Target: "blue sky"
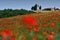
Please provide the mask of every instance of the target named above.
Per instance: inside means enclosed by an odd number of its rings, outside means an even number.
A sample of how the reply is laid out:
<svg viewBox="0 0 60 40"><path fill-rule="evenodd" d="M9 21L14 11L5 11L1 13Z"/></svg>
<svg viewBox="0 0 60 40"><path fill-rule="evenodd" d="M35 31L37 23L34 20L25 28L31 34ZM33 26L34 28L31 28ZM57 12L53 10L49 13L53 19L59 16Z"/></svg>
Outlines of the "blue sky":
<svg viewBox="0 0 60 40"><path fill-rule="evenodd" d="M54 6L58 8L60 8L60 0L0 0L0 9L10 8L15 9L25 9L30 10L32 6L35 6L33 5L37 4L42 6L42 8L46 8L49 7L47 8L52 7L53 9Z"/></svg>

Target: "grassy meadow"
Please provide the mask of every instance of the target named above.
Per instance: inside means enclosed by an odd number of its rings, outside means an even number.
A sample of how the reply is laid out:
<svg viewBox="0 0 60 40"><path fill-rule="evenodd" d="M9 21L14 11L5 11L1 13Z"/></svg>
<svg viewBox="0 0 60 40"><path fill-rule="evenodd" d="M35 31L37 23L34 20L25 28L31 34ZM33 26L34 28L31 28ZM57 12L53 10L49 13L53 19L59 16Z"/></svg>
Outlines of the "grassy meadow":
<svg viewBox="0 0 60 40"><path fill-rule="evenodd" d="M57 11L53 12L48 12L34 13L24 15L20 15L6 18L0 18L0 40L60 40L60 11Z"/></svg>

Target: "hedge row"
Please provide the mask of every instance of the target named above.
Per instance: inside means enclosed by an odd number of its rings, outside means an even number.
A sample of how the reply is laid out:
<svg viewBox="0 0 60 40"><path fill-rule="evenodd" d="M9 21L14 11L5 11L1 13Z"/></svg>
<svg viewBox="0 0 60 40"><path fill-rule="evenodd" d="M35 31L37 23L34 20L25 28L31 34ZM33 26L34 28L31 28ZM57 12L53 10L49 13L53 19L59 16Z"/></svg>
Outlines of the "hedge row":
<svg viewBox="0 0 60 40"><path fill-rule="evenodd" d="M11 10L13 9L3 9L5 10L0 10L0 18L12 17L13 16L22 15L34 13L33 11L30 11L23 9L18 10L20 9Z"/></svg>

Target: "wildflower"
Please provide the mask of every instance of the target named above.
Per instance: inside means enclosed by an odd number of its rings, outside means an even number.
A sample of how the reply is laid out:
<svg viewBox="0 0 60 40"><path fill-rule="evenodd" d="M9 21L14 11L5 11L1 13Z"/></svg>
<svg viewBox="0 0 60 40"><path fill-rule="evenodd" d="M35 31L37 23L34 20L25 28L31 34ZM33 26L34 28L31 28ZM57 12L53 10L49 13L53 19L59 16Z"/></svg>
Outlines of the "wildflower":
<svg viewBox="0 0 60 40"><path fill-rule="evenodd" d="M53 35L48 35L48 40L53 40Z"/></svg>
<svg viewBox="0 0 60 40"><path fill-rule="evenodd" d="M29 25L33 25L32 26L36 25L38 21L37 20L37 19L31 16L27 16L23 18L23 22Z"/></svg>
<svg viewBox="0 0 60 40"><path fill-rule="evenodd" d="M22 40L26 40L26 37L25 36L21 36L21 38Z"/></svg>
<svg viewBox="0 0 60 40"><path fill-rule="evenodd" d="M33 37L33 40L39 40L35 37Z"/></svg>
<svg viewBox="0 0 60 40"><path fill-rule="evenodd" d="M35 32L39 32L40 28L41 27L35 27L34 30Z"/></svg>
<svg viewBox="0 0 60 40"><path fill-rule="evenodd" d="M1 33L4 38L8 38L7 37L12 35L12 31L11 30L7 30L5 31L4 31Z"/></svg>
<svg viewBox="0 0 60 40"><path fill-rule="evenodd" d="M48 34L45 32L43 32L43 35L46 36Z"/></svg>
<svg viewBox="0 0 60 40"><path fill-rule="evenodd" d="M51 27L55 27L55 24L53 23L50 24Z"/></svg>
<svg viewBox="0 0 60 40"><path fill-rule="evenodd" d="M14 38L10 38L10 40L17 40Z"/></svg>

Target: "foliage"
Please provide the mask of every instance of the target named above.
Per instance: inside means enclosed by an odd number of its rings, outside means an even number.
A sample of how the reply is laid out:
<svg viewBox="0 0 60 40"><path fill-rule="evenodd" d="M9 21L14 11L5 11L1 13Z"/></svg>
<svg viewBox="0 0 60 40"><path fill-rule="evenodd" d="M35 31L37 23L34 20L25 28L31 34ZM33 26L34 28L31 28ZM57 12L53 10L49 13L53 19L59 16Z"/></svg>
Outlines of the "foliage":
<svg viewBox="0 0 60 40"><path fill-rule="evenodd" d="M21 10L17 9L13 10L14 9L3 9L5 10L0 10L0 18L10 17L18 15L23 15L27 14L34 13L33 11L29 11L24 9L19 9Z"/></svg>

